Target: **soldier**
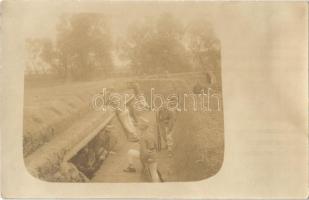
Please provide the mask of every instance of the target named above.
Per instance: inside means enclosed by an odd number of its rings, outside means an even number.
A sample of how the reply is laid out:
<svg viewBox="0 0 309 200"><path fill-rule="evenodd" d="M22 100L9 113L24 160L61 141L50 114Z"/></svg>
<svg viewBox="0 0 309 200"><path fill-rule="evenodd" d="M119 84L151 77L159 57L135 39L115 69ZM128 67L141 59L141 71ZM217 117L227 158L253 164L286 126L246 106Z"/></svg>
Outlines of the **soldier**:
<svg viewBox="0 0 309 200"><path fill-rule="evenodd" d="M113 101L109 101L108 104L109 105L115 110L116 115L119 120L121 125L123 128L126 135L128 141L133 142L137 142L139 139L137 134L137 130L134 124L134 120L131 115L130 112L130 111L126 105L121 108L120 108L119 104L121 104L121 102Z"/></svg>
<svg viewBox="0 0 309 200"><path fill-rule="evenodd" d="M128 84L129 86L129 88L133 89L133 92L135 96L135 101L139 101L142 105L141 105L143 108L143 110L149 110L150 108L150 106L149 106L145 97L141 91L139 84L136 82L132 82Z"/></svg>
<svg viewBox="0 0 309 200"><path fill-rule="evenodd" d="M193 88L193 93L196 94L202 94L202 90L206 89L205 88L198 79L197 81Z"/></svg>
<svg viewBox="0 0 309 200"><path fill-rule="evenodd" d="M124 109L118 112L116 112L117 114L118 119L120 120L121 124L125 131L127 138L128 141L131 142L138 142L139 138L138 136L137 129L134 124L134 121L131 116L130 113L129 109L125 107Z"/></svg>
<svg viewBox="0 0 309 200"><path fill-rule="evenodd" d="M138 126L141 132L140 146L140 150L134 149L129 149L128 154L129 166L123 171L127 172L136 172L136 170L134 166L134 159L139 157L140 160L142 164L143 169L142 172L149 172L152 182L160 182L160 178L158 172L157 166L156 149L156 141L154 135L150 132L149 127L149 122L147 119L141 118L139 120Z"/></svg>
<svg viewBox="0 0 309 200"><path fill-rule="evenodd" d="M175 111L173 111L167 108L166 104L165 106L161 107L157 113L156 117L158 128L158 150L161 150L161 143L163 138L165 145L162 149L167 149L168 151L168 155L171 156L172 156L172 152L173 142L172 132L174 127L175 121Z"/></svg>

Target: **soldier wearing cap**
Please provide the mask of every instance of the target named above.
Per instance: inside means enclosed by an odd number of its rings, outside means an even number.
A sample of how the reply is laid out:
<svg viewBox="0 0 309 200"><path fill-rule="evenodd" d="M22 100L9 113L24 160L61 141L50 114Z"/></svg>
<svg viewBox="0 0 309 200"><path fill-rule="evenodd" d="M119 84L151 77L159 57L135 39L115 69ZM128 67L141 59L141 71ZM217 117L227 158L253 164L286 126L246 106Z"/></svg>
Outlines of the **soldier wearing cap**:
<svg viewBox="0 0 309 200"><path fill-rule="evenodd" d="M172 154L174 144L173 139L173 132L176 119L176 109L172 109L170 108L166 105L165 105L159 109L156 115L156 119L158 127L158 149L160 152L161 148L161 142L162 138L165 144L162 148L163 149L167 149L169 157L170 156L171 157L173 153Z"/></svg>
<svg viewBox="0 0 309 200"><path fill-rule="evenodd" d="M147 119L143 118L139 118L138 126L140 130L141 134L140 143L139 141L140 146L140 150L132 149L128 150L129 166L123 171L127 172L136 172L136 170L134 166L134 158L135 158L139 157L143 167L143 171L147 171L150 175L153 182L160 182L160 179L158 173L157 167L156 148L156 141L154 135L150 132L149 127L149 122Z"/></svg>

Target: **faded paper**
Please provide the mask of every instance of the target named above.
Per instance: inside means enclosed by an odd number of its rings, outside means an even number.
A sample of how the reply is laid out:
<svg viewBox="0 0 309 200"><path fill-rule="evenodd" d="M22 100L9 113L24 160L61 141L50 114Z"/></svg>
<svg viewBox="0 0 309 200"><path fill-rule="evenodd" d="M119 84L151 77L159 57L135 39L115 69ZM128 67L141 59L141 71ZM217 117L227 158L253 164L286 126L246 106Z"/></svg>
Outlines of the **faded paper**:
<svg viewBox="0 0 309 200"><path fill-rule="evenodd" d="M92 1L71 2L73 1L55 2L19 1L21 2L4 2L2 6L3 11L3 51L2 86L3 102L1 106L3 111L2 124L2 190L5 197L68 197L72 198L85 197L131 198L135 197L168 198L306 198L308 177L307 172L307 125L308 119L307 106L308 102L307 91L307 53L307 4L299 2L295 3L218 2L107 2ZM102 13L117 21L115 16L128 17L127 21L123 21L116 26L118 32L124 32L120 27L130 22L130 16L147 16L158 15L162 12L170 12L179 17L189 19L195 16L207 18L211 23L220 42L222 86L222 96L224 120L220 120L224 123L224 153L222 164L215 173L202 180L187 182L183 181L158 183L132 183L128 181L112 183L96 181L95 183L76 183L46 182L33 177L28 171L23 157L23 136L25 97L27 90L24 85L25 61L26 57L25 42L27 38L50 35L57 36L53 25L62 13L86 13Z"/></svg>

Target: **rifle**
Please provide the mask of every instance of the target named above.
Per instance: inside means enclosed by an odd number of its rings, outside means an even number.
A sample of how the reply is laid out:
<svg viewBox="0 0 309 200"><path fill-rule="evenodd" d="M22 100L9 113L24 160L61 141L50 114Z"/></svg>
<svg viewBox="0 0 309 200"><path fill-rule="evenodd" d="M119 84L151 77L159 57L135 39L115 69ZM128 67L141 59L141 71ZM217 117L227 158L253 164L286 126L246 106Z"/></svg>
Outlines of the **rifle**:
<svg viewBox="0 0 309 200"><path fill-rule="evenodd" d="M164 182L164 180L160 171L159 170L158 168L157 171L157 172L160 182ZM152 179L151 172L150 174L150 170L147 166L147 172L149 177Z"/></svg>
<svg viewBox="0 0 309 200"><path fill-rule="evenodd" d="M164 182L164 180L160 171L158 170L160 169L157 169L158 177L159 175L160 182Z"/></svg>
<svg viewBox="0 0 309 200"><path fill-rule="evenodd" d="M157 151L161 151L161 134L159 125L157 123Z"/></svg>

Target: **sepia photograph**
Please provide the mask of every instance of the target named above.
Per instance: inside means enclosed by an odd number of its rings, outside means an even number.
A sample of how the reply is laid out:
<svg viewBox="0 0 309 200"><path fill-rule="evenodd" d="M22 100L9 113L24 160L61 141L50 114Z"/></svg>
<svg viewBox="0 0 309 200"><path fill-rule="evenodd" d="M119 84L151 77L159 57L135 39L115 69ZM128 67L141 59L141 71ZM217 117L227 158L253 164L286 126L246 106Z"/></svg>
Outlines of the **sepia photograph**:
<svg viewBox="0 0 309 200"><path fill-rule="evenodd" d="M153 3L106 3L94 12L82 12L67 11L59 12L53 16L45 16L50 30L42 30L38 27L25 40L24 103L23 130L23 151L25 166L31 175L42 180L52 182L181 182L204 180L214 175L219 171L224 159L224 131L221 77L220 41L210 17L201 9L193 5L189 13L182 12L186 5L176 3L165 5Z"/></svg>
<svg viewBox="0 0 309 200"><path fill-rule="evenodd" d="M5 198L93 199L305 199L308 195L308 118L308 4L304 2L168 1L161 1L47 0L3 0L0 9L1 60L0 69L1 195Z"/></svg>

